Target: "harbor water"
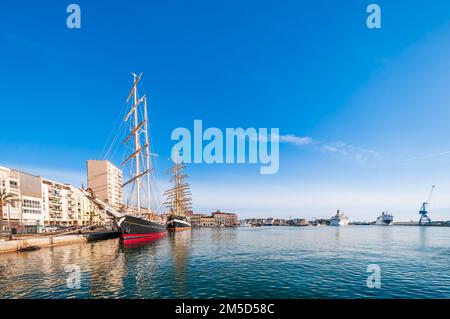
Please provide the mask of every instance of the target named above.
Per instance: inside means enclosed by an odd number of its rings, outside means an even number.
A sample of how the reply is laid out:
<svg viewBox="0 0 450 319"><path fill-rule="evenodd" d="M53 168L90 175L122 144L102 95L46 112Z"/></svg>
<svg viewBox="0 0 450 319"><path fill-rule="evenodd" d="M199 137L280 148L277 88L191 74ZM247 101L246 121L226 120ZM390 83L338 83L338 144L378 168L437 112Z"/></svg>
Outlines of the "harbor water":
<svg viewBox="0 0 450 319"><path fill-rule="evenodd" d="M450 227L359 226L337 227L274 227L242 228L196 229L168 235L164 238L151 243L135 247L123 247L117 238L93 243L51 247L31 252L0 254L0 298L450 298ZM377 265L381 271L379 288L368 288L367 279L372 273L367 271L370 265Z"/></svg>

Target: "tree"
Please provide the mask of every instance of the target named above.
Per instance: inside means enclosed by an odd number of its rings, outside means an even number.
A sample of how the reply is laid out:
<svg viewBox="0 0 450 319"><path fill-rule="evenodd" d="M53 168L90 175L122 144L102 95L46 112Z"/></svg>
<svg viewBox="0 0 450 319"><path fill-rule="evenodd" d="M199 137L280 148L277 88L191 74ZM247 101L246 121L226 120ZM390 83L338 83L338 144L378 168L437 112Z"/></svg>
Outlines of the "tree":
<svg viewBox="0 0 450 319"><path fill-rule="evenodd" d="M90 225L93 225L93 219L98 216L99 216L96 211L90 211L86 213L89 217L89 221Z"/></svg>
<svg viewBox="0 0 450 319"><path fill-rule="evenodd" d="M3 228L3 207L9 204L10 204L16 200L16 195L11 193L6 192L6 190L4 189L0 189L0 233ZM10 218L8 214L8 229L10 232Z"/></svg>

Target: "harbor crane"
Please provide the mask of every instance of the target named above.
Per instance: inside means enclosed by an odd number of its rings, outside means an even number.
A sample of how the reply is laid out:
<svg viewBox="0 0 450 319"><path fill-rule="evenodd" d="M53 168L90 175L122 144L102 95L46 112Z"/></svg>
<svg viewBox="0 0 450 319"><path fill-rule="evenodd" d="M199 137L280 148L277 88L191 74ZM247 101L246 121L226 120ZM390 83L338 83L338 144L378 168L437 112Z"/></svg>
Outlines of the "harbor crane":
<svg viewBox="0 0 450 319"><path fill-rule="evenodd" d="M419 225L423 225L426 221L427 224L431 224L431 220L428 215L427 207L430 205L431 199L435 186L436 185L433 185L430 191L427 201L422 203L421 209L419 212L420 216Z"/></svg>

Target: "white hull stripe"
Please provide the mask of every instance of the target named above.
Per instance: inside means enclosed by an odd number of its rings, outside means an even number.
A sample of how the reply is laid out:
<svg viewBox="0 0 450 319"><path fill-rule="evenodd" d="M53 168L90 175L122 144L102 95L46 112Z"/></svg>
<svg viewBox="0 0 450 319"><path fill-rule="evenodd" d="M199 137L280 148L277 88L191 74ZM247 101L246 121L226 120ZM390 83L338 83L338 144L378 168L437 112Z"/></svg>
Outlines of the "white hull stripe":
<svg viewBox="0 0 450 319"><path fill-rule="evenodd" d="M182 224L187 226L185 227L191 227L191 224L188 222L183 220L173 219L167 222L168 226L170 224L177 223Z"/></svg>

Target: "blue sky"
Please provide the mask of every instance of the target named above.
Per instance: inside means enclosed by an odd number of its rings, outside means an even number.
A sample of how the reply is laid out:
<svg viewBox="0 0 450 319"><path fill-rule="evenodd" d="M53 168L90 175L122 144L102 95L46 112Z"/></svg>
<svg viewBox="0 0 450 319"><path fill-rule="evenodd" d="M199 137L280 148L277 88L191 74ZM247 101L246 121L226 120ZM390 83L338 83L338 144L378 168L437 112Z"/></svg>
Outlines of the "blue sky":
<svg viewBox="0 0 450 319"><path fill-rule="evenodd" d="M167 187L166 169L169 163L172 130L178 127L192 128L194 119L202 119L204 127L256 127L279 128L284 139L280 147L280 169L277 175L259 175L259 165L193 165L188 166L195 210L206 212L218 209L234 211L242 216L329 217L339 207L354 220L373 220L383 210L388 210L402 220L417 219L419 206L426 198L431 185L437 185L432 207L435 219L450 219L450 154L427 156L450 151L450 89L450 3L446 1L376 1L382 8L382 29L372 31L366 27L366 7L371 1L142 1L73 1L81 6L82 26L81 30L70 30L65 25L67 1L50 1L28 2L7 0L2 2L0 14L0 110L0 165L22 169L79 186L85 177L85 160L104 156L110 133L117 125L131 81L130 71L144 72L143 85L150 98L151 132L158 157L157 166L161 189ZM308 137L313 143L298 143L302 137Z"/></svg>

